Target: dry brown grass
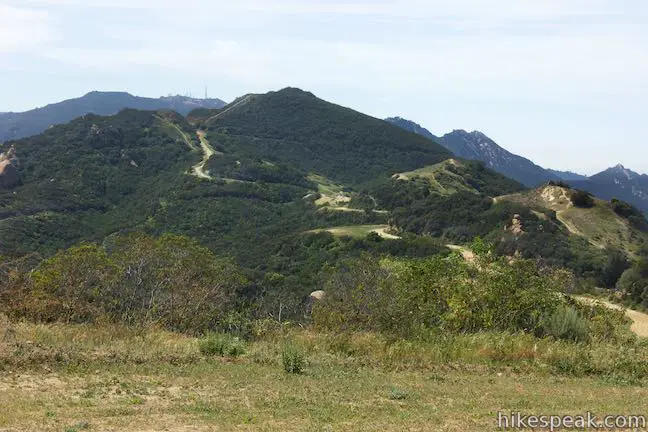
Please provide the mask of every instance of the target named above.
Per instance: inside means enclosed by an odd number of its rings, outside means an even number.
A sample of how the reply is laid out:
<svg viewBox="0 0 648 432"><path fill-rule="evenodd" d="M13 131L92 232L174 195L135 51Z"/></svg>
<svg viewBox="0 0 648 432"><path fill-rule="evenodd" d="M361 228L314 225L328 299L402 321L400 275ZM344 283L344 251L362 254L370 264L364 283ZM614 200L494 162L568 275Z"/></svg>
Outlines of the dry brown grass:
<svg viewBox="0 0 648 432"><path fill-rule="evenodd" d="M642 413L648 389L591 377L557 376L533 362L541 362L579 346L536 340L529 336L488 335L460 336L447 343L394 342L373 333L338 335L292 330L267 335L264 340L248 344L247 352L241 359L203 358L198 354L197 339L153 329L139 331L122 327L74 326L10 325L15 339L4 344L12 349L31 345L61 353L74 351L65 362L52 357L34 357L35 351L11 352L0 361L0 430L25 431L82 431L81 425L92 431L215 431L246 430L283 431L334 430L399 431L403 430L468 431L495 430L496 411L520 410L531 413L578 414L589 410L598 413ZM307 352L308 363L303 375L285 374L280 363L281 346L289 340ZM8 357L30 359L27 363L7 362Z"/></svg>

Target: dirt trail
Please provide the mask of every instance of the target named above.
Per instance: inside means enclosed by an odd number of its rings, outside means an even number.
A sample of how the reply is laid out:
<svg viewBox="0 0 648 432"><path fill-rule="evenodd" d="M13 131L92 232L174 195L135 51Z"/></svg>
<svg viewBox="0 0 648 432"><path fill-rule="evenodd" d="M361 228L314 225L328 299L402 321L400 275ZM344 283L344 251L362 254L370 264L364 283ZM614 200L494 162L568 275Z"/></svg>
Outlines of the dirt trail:
<svg viewBox="0 0 648 432"><path fill-rule="evenodd" d="M401 237L390 233L386 231L390 228L386 227L385 227L377 229L373 230L373 232L377 233L379 236L385 239L390 239L394 240L401 239Z"/></svg>
<svg viewBox="0 0 648 432"><path fill-rule="evenodd" d="M198 130L197 133L200 141L200 145L203 152L203 158L199 163L192 167L191 174L197 177L207 179L211 179L213 178L206 173L204 168L210 157L216 154L220 154L213 149L209 142L206 138L206 132L202 130Z"/></svg>
<svg viewBox="0 0 648 432"><path fill-rule="evenodd" d="M250 101L252 97L252 95L248 95L243 98L242 99L231 106L225 109L219 113L206 119L204 123L208 123L220 117L230 111Z"/></svg>
<svg viewBox="0 0 648 432"><path fill-rule="evenodd" d="M472 251L465 247L457 245L449 244L445 245L450 249L455 251L459 251L464 259L468 262L474 262L475 260L475 255Z"/></svg>
<svg viewBox="0 0 648 432"><path fill-rule="evenodd" d="M167 120L162 117L158 115L155 115L155 117L166 125L174 129L183 139L183 140L188 147L193 151L193 150L197 150L196 146L194 145L192 141L182 129L177 125L171 121Z"/></svg>
<svg viewBox="0 0 648 432"><path fill-rule="evenodd" d="M625 311L625 315L632 320L631 330L640 337L648 337L648 314L630 309L626 309L622 306L603 300L590 298L588 297L577 296L576 299L584 303L591 304L598 304L611 309Z"/></svg>

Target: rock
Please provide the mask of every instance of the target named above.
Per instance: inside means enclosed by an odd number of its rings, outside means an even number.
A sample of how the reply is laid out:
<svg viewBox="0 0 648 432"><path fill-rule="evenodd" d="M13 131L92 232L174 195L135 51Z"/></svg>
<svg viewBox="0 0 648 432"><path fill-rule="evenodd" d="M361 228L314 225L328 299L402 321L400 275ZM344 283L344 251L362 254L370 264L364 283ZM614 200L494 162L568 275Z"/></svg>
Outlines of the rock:
<svg viewBox="0 0 648 432"><path fill-rule="evenodd" d="M317 290L317 291L312 292L309 296L310 299L314 301L321 301L325 296L325 291L321 290Z"/></svg>
<svg viewBox="0 0 648 432"><path fill-rule="evenodd" d="M11 147L8 151L0 154L0 188L9 189L20 184L21 182L20 176L17 167L18 162L15 156L15 148Z"/></svg>
<svg viewBox="0 0 648 432"><path fill-rule="evenodd" d="M515 235L520 235L524 234L523 226L522 224L521 217L518 213L513 216L511 228L510 226L509 230L510 232Z"/></svg>

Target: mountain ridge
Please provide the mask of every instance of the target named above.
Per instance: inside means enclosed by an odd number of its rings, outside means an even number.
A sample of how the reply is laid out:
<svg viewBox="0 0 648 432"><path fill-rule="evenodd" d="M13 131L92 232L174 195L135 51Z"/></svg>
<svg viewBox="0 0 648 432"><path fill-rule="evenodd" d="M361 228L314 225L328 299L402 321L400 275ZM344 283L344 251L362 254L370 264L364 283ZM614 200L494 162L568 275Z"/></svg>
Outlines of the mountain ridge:
<svg viewBox="0 0 648 432"><path fill-rule="evenodd" d="M478 131L468 132L462 129L456 129L451 132L440 137L436 137L419 124L399 117L390 117L385 120L395 125L428 138L442 145L459 158L483 161L490 168L529 187L537 187L548 182L564 181L575 188L585 190L604 200L619 199L634 205L648 214L648 176L636 172L626 168L622 164L618 164L601 172L588 177L574 172L549 169L544 168L521 156L514 154L500 146L482 132Z"/></svg>
<svg viewBox="0 0 648 432"><path fill-rule="evenodd" d="M448 149L456 156L461 158L482 161L490 168L515 180L529 187L537 186L545 182L560 180L560 177L537 165L528 159L512 153L500 146L482 132L478 131L469 132L462 129L456 129L440 137L435 136L419 124L399 117L390 117L385 120L395 125L433 140Z"/></svg>
<svg viewBox="0 0 648 432"><path fill-rule="evenodd" d="M219 99L199 99L182 96L170 96L155 98L139 97L126 92L110 91L90 91L83 96L54 103L38 108L22 112L12 112L0 113L0 142L19 139L39 134L51 126L59 124L64 124L76 118L89 113L100 115L113 115L126 108L152 111L163 110L176 111L185 116L192 110L199 107L214 108L221 108L226 103Z"/></svg>

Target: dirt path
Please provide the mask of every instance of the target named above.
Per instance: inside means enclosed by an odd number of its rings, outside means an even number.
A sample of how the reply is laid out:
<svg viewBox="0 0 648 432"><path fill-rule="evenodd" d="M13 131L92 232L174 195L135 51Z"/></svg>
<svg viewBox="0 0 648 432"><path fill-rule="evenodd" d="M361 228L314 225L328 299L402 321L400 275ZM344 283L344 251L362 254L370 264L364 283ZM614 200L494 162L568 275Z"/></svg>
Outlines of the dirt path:
<svg viewBox="0 0 648 432"><path fill-rule="evenodd" d="M450 249L455 251L459 251L464 259L468 262L474 262L475 260L475 255L472 251L465 247L457 245L449 244L445 245Z"/></svg>
<svg viewBox="0 0 648 432"><path fill-rule="evenodd" d="M179 128L176 124L161 117L157 115L155 115L155 117L166 125L174 129L183 139L183 140L188 147L193 151L194 150L198 150L191 140L189 138L185 132Z"/></svg>
<svg viewBox="0 0 648 432"><path fill-rule="evenodd" d="M386 231L390 228L388 227L385 227L373 230L373 232L377 233L379 236L385 239L389 239L394 240L401 239L401 237L390 233Z"/></svg>
<svg viewBox="0 0 648 432"><path fill-rule="evenodd" d="M626 309L622 306L603 300L590 298L588 297L577 296L576 299L587 304L598 304L614 310L624 310L627 317L632 320L631 330L640 337L648 337L648 314L630 309Z"/></svg>
<svg viewBox="0 0 648 432"><path fill-rule="evenodd" d="M250 101L252 97L252 95L248 95L243 98L242 99L231 106L225 109L219 113L206 119L204 123L208 123L220 117L230 111Z"/></svg>
<svg viewBox="0 0 648 432"><path fill-rule="evenodd" d="M220 154L213 149L209 142L206 138L206 132L202 130L198 130L197 133L200 141L200 145L203 152L203 157L201 162L192 167L191 174L197 177L207 179L213 179L205 171L205 167L210 157L216 154Z"/></svg>

